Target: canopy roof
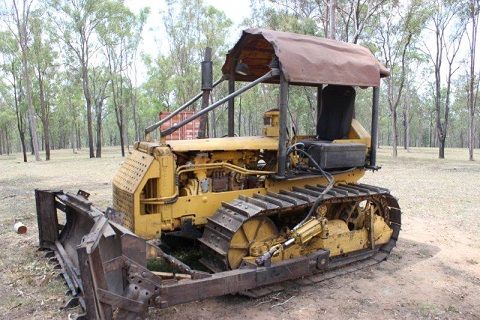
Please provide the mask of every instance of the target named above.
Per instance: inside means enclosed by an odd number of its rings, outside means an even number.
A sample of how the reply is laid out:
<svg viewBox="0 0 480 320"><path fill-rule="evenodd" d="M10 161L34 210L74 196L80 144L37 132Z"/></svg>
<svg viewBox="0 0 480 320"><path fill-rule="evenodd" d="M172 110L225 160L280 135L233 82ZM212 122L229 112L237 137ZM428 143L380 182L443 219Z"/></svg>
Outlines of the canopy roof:
<svg viewBox="0 0 480 320"><path fill-rule="evenodd" d="M242 36L232 49L228 52L225 63L222 68L223 74L230 75L238 61L248 65L248 75L235 74L235 80L242 81L252 81L265 74L270 70L269 64L275 56L278 57L281 69L287 81L294 84L309 85L330 84L360 86L379 86L380 78L389 76L389 72L373 55L368 49L362 46L318 37L258 28L252 28L243 31ZM267 82L279 83L278 77Z"/></svg>

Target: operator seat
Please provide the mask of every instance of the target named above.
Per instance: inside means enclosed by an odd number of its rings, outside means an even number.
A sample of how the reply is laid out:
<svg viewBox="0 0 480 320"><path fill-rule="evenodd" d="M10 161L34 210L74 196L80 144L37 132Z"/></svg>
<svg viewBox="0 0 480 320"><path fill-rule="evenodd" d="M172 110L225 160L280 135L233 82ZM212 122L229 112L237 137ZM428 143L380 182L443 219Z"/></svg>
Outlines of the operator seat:
<svg viewBox="0 0 480 320"><path fill-rule="evenodd" d="M327 85L322 91L321 100L322 98L322 110L319 110L320 114L320 117L317 123L317 140L329 141L348 138L348 134L352 123L355 100L355 90L352 86L332 85Z"/></svg>
<svg viewBox="0 0 480 320"><path fill-rule="evenodd" d="M365 165L367 145L359 143L332 143L333 140L342 139L347 139L350 129L353 117L355 98L355 90L352 86L329 85L322 90L322 108L317 125L317 135L315 140L310 140L302 141L305 147L305 151L314 159L321 168L326 170L335 169L361 167ZM310 167L314 165L310 158L309 160Z"/></svg>

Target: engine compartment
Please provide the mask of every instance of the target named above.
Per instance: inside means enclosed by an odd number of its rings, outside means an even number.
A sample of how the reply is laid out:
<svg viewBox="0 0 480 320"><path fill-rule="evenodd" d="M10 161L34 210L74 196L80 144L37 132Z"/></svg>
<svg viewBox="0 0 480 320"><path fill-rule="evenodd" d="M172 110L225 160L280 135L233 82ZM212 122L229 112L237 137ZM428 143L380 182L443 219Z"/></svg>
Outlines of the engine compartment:
<svg viewBox="0 0 480 320"><path fill-rule="evenodd" d="M245 150L241 151L227 151L176 153L177 161L177 172L179 192L179 196L186 196L195 195L212 192L223 192L257 188L264 186L266 176L274 172L276 164L275 159L276 155L276 151L254 150Z"/></svg>

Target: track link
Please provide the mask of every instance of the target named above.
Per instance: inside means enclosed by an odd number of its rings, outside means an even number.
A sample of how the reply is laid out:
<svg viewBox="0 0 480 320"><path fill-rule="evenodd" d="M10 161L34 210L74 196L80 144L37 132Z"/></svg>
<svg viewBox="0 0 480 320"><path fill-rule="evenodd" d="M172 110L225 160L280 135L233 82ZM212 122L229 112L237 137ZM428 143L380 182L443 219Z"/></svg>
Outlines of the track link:
<svg viewBox="0 0 480 320"><path fill-rule="evenodd" d="M349 254L345 256L331 258L328 270L334 270L362 260L370 260L369 265L380 262L386 259L395 245L401 227L401 212L397 200L390 193L388 189L364 184L337 184L323 196L321 194L325 190L325 186L319 185L306 185L301 188L296 186L291 190L281 190L277 193L270 192L265 195L256 194L251 197L241 196L232 202L224 203L212 217L208 218L201 241L202 246L203 258L199 261L213 272L225 271L229 269L227 254L232 237L248 219L258 216L266 216L289 211L309 208L318 197L323 197L323 203L338 203L374 199L383 203L386 210L384 214L388 219L393 232L390 242L375 248Z"/></svg>

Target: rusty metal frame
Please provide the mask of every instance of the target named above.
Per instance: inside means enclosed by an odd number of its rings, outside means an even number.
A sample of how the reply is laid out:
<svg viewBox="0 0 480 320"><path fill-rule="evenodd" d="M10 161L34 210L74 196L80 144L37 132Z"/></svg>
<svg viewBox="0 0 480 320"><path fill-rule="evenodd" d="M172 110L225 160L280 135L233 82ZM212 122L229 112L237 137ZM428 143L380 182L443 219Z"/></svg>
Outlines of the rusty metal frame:
<svg viewBox="0 0 480 320"><path fill-rule="evenodd" d="M239 269L211 274L192 269L119 225L109 220L103 212L88 201L88 193L81 191L76 195L59 191L35 190L40 246L56 262L74 298L65 306L80 304L85 313L78 318L85 319L132 319L144 318L149 307L164 308L178 304L222 295L235 293L313 274L320 272L328 267L329 252L321 250L307 256L278 263L268 267L261 267L246 265ZM183 272L189 274L189 279L172 278L167 280L147 269L147 253L152 249L167 262ZM66 214L66 224L61 226L57 215L60 211ZM108 208L109 213L114 209Z"/></svg>

